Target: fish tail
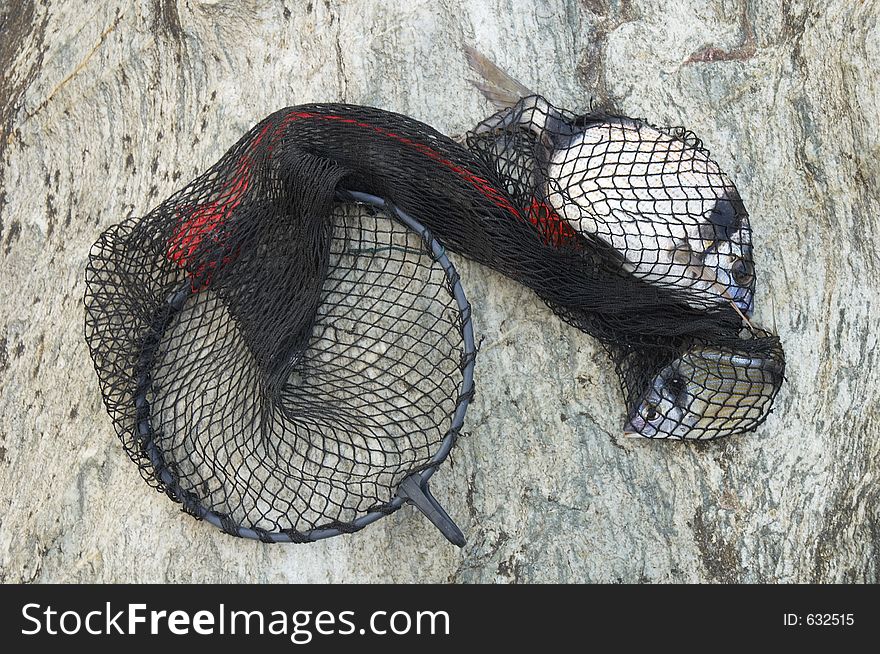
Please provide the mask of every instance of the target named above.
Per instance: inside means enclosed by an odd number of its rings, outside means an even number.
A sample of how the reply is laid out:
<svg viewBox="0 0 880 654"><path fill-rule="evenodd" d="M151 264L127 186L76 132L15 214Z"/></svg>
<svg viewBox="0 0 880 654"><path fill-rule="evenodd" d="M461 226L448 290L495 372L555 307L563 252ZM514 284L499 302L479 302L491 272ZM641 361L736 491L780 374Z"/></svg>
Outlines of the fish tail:
<svg viewBox="0 0 880 654"><path fill-rule="evenodd" d="M463 46L467 61L472 70L480 76L481 80L469 80L498 110L508 109L514 106L524 97L536 94L503 70L487 57L474 48L468 45Z"/></svg>
<svg viewBox="0 0 880 654"><path fill-rule="evenodd" d="M540 141L544 150L544 156L548 158L560 142L569 139L572 131L564 116L543 97L535 93L505 72L484 55L472 47L465 45L463 47L470 67L481 76L483 80L469 80L498 110L497 114L485 120L475 129L476 133L503 131L512 125L518 125L532 132Z"/></svg>

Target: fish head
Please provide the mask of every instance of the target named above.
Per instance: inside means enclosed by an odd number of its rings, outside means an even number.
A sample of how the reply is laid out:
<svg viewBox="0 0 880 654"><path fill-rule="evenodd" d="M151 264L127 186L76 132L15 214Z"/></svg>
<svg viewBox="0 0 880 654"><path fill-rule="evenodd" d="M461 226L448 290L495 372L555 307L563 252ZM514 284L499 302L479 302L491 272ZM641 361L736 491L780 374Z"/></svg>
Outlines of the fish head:
<svg viewBox="0 0 880 654"><path fill-rule="evenodd" d="M681 375L678 366L673 364L665 368L653 379L649 388L635 405L624 428L625 435L650 438L685 437L695 420L695 416L687 410L690 404L689 397L688 380Z"/></svg>
<svg viewBox="0 0 880 654"><path fill-rule="evenodd" d="M751 317L754 310L755 270L750 247L745 247L734 241L724 241L716 244L703 258L703 265L708 277L707 289L712 295L731 302L747 317Z"/></svg>

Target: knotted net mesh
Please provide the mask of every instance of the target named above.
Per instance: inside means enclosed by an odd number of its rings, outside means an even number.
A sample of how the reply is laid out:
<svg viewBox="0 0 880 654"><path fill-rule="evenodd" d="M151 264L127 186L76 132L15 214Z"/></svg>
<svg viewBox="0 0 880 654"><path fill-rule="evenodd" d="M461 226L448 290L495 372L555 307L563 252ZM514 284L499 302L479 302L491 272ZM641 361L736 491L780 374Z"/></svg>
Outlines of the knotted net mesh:
<svg viewBox="0 0 880 654"><path fill-rule="evenodd" d="M339 185L348 172L339 165L297 149L263 124L246 136L211 169L142 218L128 220L107 230L93 247L87 269L86 334L108 409L125 447L146 478L197 517L209 519L229 533L275 541L304 541L357 529L403 503L398 488L407 477L433 469L446 456L460 428L473 388L474 351L469 309L454 269L428 230L389 204L381 210L359 203Z"/></svg>
<svg viewBox="0 0 880 654"><path fill-rule="evenodd" d="M87 269L86 334L110 415L126 449L151 484L230 533L269 540L304 541L357 529L410 499L456 542L440 506L424 490L427 477L449 451L473 390L470 312L444 246L532 288L562 319L600 339L615 362L626 399L627 430L648 437L711 438L753 429L766 417L782 379L784 359L776 336L742 323L755 302L749 219L734 186L691 135L605 114L574 117L533 96L485 121L468 135L466 148L416 120L380 109L340 104L314 104L283 109L257 124L211 168L145 216L108 229L94 246ZM386 201L384 215L339 205L360 197L349 189Z"/></svg>

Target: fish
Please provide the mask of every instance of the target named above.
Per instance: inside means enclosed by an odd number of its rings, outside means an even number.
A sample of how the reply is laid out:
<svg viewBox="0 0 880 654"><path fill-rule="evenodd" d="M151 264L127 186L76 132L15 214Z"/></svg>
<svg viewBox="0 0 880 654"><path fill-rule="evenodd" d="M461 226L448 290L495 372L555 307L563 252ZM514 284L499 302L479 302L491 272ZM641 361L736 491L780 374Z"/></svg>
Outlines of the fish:
<svg viewBox="0 0 880 654"><path fill-rule="evenodd" d="M624 426L624 437L671 438L694 440L707 440L752 429L763 421L784 378L784 360L776 353L752 355L737 351L713 347L694 347L661 369L651 380L646 390L636 402Z"/></svg>
<svg viewBox="0 0 880 654"><path fill-rule="evenodd" d="M648 282L680 291L689 305L708 310L720 304L731 305L746 318L753 314L755 278L749 215L735 185L694 136L655 127L642 120L597 111L576 117L560 110L516 80L475 49L465 45L467 62L482 79L471 81L499 112L478 126L475 133L495 132L505 139L511 130L523 129L532 133L538 142L537 157L542 179L534 190L541 201L579 233L596 236L622 255L626 271Z"/></svg>

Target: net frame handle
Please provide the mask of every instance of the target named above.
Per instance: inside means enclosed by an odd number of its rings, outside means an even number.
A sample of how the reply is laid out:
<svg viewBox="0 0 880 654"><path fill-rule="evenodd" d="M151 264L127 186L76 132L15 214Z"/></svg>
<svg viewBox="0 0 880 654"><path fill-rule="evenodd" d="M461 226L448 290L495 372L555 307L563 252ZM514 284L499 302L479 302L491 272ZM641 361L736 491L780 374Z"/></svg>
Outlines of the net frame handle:
<svg viewBox="0 0 880 654"><path fill-rule="evenodd" d="M432 257L442 267L451 286L453 297L459 309L463 345L461 389L451 424L438 450L423 469L408 476L400 483L397 493L384 510L370 512L354 520L344 528L334 527L319 527L303 532L286 531L268 532L232 524L222 515L205 507L189 492L183 489L178 478L169 468L154 438L148 394L152 386L151 369L160 341L176 315L181 311L192 292L189 279L171 293L157 311L147 332L136 366L136 388L134 399L137 434L141 451L148 457L158 480L165 486L167 492L182 503L185 511L234 536L271 543L312 542L359 530L400 508L405 503L411 503L423 513L452 544L462 548L466 541L462 532L430 492L428 481L448 455L456 441L474 390L474 371L476 352L470 305L466 297L458 274L445 251L428 229L405 212L381 197L357 191L337 189L337 200L365 204L389 211L399 222L422 238Z"/></svg>

